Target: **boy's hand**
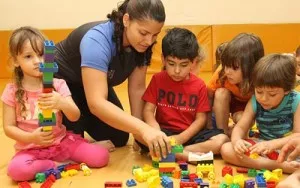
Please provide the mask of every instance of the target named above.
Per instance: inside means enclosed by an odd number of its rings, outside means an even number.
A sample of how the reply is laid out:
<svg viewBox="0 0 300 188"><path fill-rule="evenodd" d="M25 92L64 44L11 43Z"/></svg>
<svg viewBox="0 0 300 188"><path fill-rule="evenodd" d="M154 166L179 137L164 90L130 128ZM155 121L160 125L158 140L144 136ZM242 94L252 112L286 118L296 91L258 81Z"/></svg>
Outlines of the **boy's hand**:
<svg viewBox="0 0 300 188"><path fill-rule="evenodd" d="M257 143L249 148L251 152L252 155L252 153L263 154L265 155L271 152L272 150L273 152L273 148L271 142L272 141L263 141L258 143Z"/></svg>
<svg viewBox="0 0 300 188"><path fill-rule="evenodd" d="M38 128L32 132L32 142L35 144L43 146L48 146L52 144L54 140L53 132L51 131L44 132L42 131L42 127L40 127Z"/></svg>
<svg viewBox="0 0 300 188"><path fill-rule="evenodd" d="M163 157L165 158L167 155L167 154L171 152L170 140L169 139L164 132L161 131L149 126L149 128L144 131L142 137L147 144L150 152L151 156L158 157L160 160L162 156Z"/></svg>
<svg viewBox="0 0 300 188"><path fill-rule="evenodd" d="M240 139L236 141L235 142L233 145L234 150L239 157L242 158L243 158L244 154L244 153L248 151L248 149L251 145L250 143L242 139Z"/></svg>
<svg viewBox="0 0 300 188"><path fill-rule="evenodd" d="M280 152L279 156L277 160L279 162L283 162L287 157L287 161L289 162L295 160L300 154L300 138L296 138L289 140L282 148Z"/></svg>
<svg viewBox="0 0 300 188"><path fill-rule="evenodd" d="M61 104L63 101L63 100L62 96L58 93L54 91L51 93L41 93L38 100L39 106L41 110L52 109L56 109L60 110L61 108Z"/></svg>

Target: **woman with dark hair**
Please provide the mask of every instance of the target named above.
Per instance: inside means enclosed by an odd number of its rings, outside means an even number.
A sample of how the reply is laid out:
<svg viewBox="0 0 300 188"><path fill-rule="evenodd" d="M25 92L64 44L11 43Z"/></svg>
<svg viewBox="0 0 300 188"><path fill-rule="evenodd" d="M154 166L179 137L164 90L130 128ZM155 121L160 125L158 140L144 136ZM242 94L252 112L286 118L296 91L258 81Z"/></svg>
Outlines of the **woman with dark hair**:
<svg viewBox="0 0 300 188"><path fill-rule="evenodd" d="M161 0L125 0L117 9L108 14L108 20L104 21L88 23L74 30L67 38L56 45L55 59L59 66L59 71L56 75L56 77L65 79L72 93L72 97L81 110L81 117L77 123L69 122L65 117L64 122L68 129L82 135L85 130L96 141L109 140L117 147L126 145L129 137L129 133L132 133L137 140L149 146L152 155L154 150L157 156L166 155L170 147L167 136L162 132L151 127L142 121L142 112L143 104L141 97L145 90L145 80L147 67L150 63L152 52L151 48L154 43L164 24L165 18L165 11ZM131 111L131 115L124 112L121 104L113 88L126 80L128 78L128 93Z"/></svg>

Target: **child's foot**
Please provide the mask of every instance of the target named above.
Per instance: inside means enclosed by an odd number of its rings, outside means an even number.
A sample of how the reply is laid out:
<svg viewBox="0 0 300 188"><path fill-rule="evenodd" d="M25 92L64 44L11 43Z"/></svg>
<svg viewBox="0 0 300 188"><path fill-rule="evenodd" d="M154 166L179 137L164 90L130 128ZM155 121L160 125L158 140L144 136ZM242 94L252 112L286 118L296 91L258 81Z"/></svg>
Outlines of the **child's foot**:
<svg viewBox="0 0 300 188"><path fill-rule="evenodd" d="M140 151L141 149L139 145L138 145L136 141L134 141L133 144L133 150L136 151Z"/></svg>
<svg viewBox="0 0 300 188"><path fill-rule="evenodd" d="M109 152L112 152L116 150L115 145L109 140L104 140L100 141L97 141L93 143L96 144L108 149Z"/></svg>

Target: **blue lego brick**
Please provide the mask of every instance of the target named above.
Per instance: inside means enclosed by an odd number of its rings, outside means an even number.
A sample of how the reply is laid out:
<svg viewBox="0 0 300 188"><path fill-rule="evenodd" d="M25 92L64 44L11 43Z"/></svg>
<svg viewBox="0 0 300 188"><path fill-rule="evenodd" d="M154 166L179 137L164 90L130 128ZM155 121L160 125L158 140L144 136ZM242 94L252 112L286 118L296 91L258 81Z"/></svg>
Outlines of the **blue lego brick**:
<svg viewBox="0 0 300 188"><path fill-rule="evenodd" d="M266 187L266 183L264 178L262 177L264 176L257 175L255 179L256 179L256 183L258 188L261 188Z"/></svg>
<svg viewBox="0 0 300 188"><path fill-rule="evenodd" d="M203 183L203 180L200 178L195 178L194 181L195 182L199 185L201 184L199 183Z"/></svg>
<svg viewBox="0 0 300 188"><path fill-rule="evenodd" d="M170 178L166 176L162 176L161 180L161 184L163 187L164 188L173 188L173 182Z"/></svg>
<svg viewBox="0 0 300 188"><path fill-rule="evenodd" d="M45 50L51 50L51 51L55 49L55 45L53 41L49 40L45 40L44 42L44 46Z"/></svg>
<svg viewBox="0 0 300 188"><path fill-rule="evenodd" d="M162 158L160 162L175 162L175 154L171 153L170 153L165 157L167 158Z"/></svg>
<svg viewBox="0 0 300 188"><path fill-rule="evenodd" d="M58 170L61 172L64 171L65 166L69 165L71 163L67 164L63 164L58 166L57 169Z"/></svg>
<svg viewBox="0 0 300 188"><path fill-rule="evenodd" d="M189 182L190 181L189 178L181 178L181 180L179 181L184 182Z"/></svg>
<svg viewBox="0 0 300 188"><path fill-rule="evenodd" d="M127 188L128 187L132 187L137 185L135 181L136 180L130 179L126 181Z"/></svg>
<svg viewBox="0 0 300 188"><path fill-rule="evenodd" d="M53 67L48 68L44 63L40 63L39 66L39 71L42 72L50 72L54 73L58 72L58 66L56 62L53 62Z"/></svg>

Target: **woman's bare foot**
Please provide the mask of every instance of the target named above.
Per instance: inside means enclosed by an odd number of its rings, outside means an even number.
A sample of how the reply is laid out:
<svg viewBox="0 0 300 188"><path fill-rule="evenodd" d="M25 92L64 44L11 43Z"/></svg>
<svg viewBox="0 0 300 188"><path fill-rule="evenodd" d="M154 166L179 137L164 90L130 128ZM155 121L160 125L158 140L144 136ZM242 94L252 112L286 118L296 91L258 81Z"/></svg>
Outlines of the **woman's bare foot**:
<svg viewBox="0 0 300 188"><path fill-rule="evenodd" d="M116 150L115 145L109 140L104 140L100 141L97 141L93 143L96 144L108 149L109 152L112 152Z"/></svg>

